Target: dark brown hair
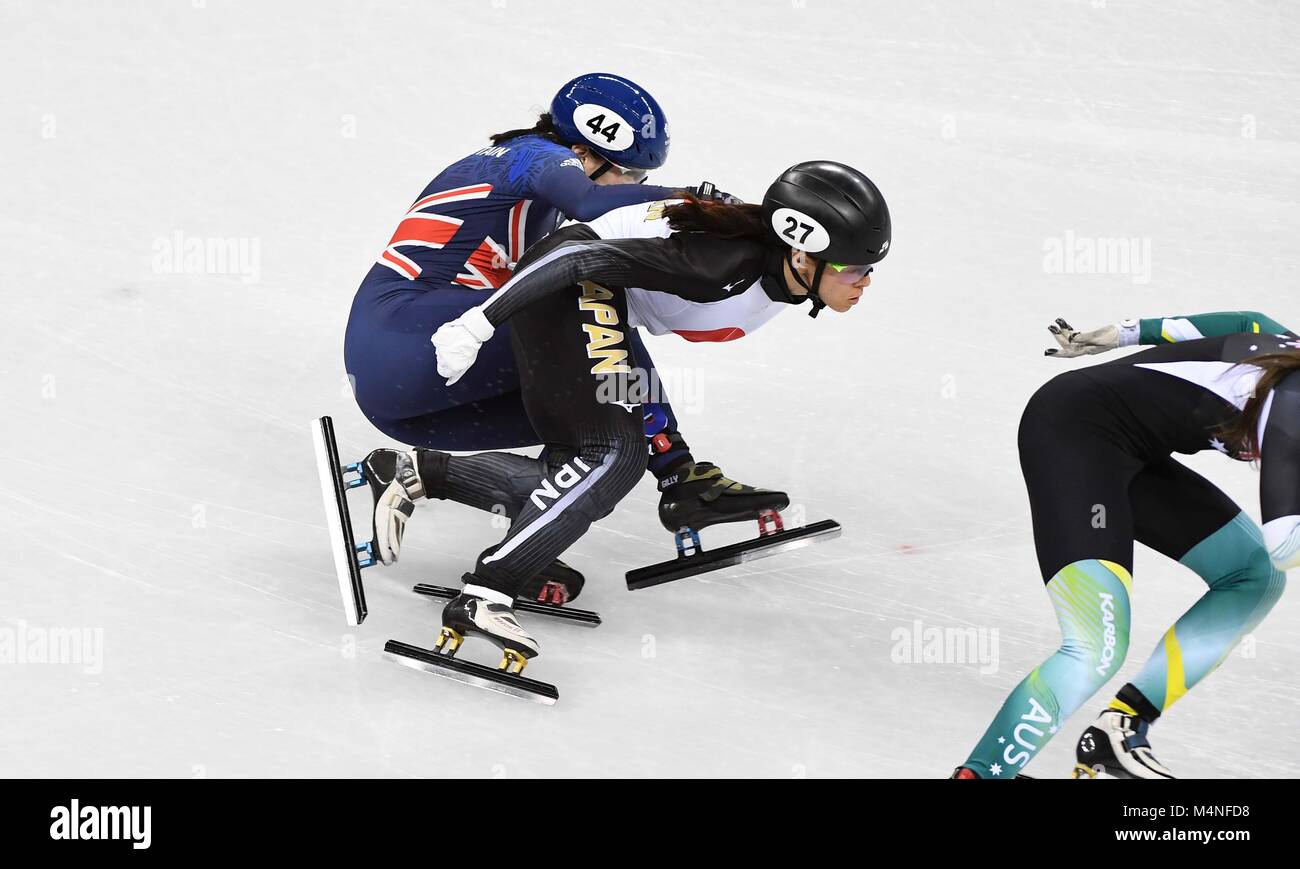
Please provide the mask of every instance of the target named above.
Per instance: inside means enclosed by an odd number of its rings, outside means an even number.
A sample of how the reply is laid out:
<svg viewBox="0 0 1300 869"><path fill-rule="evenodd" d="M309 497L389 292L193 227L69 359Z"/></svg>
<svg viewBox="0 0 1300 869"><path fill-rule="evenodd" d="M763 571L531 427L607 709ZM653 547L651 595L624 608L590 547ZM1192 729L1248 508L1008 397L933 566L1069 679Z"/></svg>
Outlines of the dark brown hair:
<svg viewBox="0 0 1300 869"><path fill-rule="evenodd" d="M1222 434L1244 454L1257 458L1259 454L1258 431L1259 420L1269 394L1286 376L1300 369L1300 351L1293 350L1263 354L1247 359L1243 363L1263 369L1263 373L1239 416L1223 427Z"/></svg>
<svg viewBox="0 0 1300 869"><path fill-rule="evenodd" d="M574 143L563 141L555 127L552 115L548 112L544 112L539 117L535 125L530 128L522 128L491 135L489 139L495 147L509 140L529 135L536 135L558 144L568 146Z"/></svg>
<svg viewBox="0 0 1300 869"><path fill-rule="evenodd" d="M769 231L762 215L762 206L754 204L733 204L701 199L688 193L683 196L683 202L665 207L664 213L672 230L680 232L703 232L722 239L746 239L758 241L769 241Z"/></svg>

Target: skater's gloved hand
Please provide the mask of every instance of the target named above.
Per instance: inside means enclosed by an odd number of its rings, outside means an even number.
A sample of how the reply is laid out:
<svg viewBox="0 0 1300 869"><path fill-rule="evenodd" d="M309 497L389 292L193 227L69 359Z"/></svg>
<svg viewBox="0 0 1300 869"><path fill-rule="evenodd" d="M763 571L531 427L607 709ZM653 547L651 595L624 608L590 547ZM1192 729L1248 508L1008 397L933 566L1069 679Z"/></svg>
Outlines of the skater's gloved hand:
<svg viewBox="0 0 1300 869"><path fill-rule="evenodd" d="M1117 325L1109 325L1095 330L1084 332L1073 329L1063 318L1057 318L1054 324L1047 327L1060 346L1044 351L1045 355L1063 358L1069 358L1106 352L1124 346L1131 346L1138 343L1138 325L1136 321L1127 320Z"/></svg>
<svg viewBox="0 0 1300 869"><path fill-rule="evenodd" d="M698 186L685 188L687 192L703 200L719 202L730 205L743 204L743 200L728 193L718 190L712 182L702 181Z"/></svg>
<svg viewBox="0 0 1300 869"><path fill-rule="evenodd" d="M440 375L448 378L446 382L448 386L455 384L474 363L481 345L490 339L494 333L494 328L488 320L480 307L474 307L454 320L440 326L431 339L437 355L437 370Z"/></svg>

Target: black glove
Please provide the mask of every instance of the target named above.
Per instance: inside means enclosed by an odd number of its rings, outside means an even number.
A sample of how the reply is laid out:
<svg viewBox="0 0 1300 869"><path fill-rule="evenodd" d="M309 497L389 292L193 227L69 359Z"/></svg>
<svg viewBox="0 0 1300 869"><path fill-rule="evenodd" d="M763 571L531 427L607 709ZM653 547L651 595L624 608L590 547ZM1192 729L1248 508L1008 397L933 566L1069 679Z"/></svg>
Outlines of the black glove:
<svg viewBox="0 0 1300 869"><path fill-rule="evenodd" d="M730 194L718 190L712 182L702 181L698 186L685 188L687 192L702 200L719 202L730 205L743 204L743 200Z"/></svg>

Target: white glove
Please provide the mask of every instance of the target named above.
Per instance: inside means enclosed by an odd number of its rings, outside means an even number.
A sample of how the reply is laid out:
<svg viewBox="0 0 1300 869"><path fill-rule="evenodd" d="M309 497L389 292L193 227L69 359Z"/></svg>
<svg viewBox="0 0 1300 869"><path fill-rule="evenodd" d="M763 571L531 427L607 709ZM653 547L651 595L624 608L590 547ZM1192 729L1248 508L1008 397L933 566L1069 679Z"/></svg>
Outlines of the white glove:
<svg viewBox="0 0 1300 869"><path fill-rule="evenodd" d="M1057 318L1054 325L1047 326L1060 346L1044 351L1045 355L1063 358L1068 358L1105 352L1124 346L1131 346L1138 343L1139 325L1136 320L1126 320L1117 325L1109 325L1092 331L1084 332L1074 330L1063 318Z"/></svg>
<svg viewBox="0 0 1300 869"><path fill-rule="evenodd" d="M481 345L491 338L495 330L484 314L481 306L470 309L458 318L440 326L431 338L437 357L437 368L439 375L448 378L446 382L448 386L455 384L474 363Z"/></svg>

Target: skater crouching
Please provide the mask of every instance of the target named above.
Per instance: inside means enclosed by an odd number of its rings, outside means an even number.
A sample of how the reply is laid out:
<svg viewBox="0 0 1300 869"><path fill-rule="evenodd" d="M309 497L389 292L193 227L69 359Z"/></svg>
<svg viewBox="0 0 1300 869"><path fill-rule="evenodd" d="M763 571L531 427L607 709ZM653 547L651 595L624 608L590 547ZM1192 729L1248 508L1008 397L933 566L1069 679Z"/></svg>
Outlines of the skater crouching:
<svg viewBox="0 0 1300 869"><path fill-rule="evenodd" d="M533 446L541 443L523 408L509 328L502 328L485 345L476 371L450 386L438 377L428 338L439 326L463 314L508 280L515 264L529 245L554 230L562 218L590 220L613 208L681 195L682 190L641 183L665 164L669 151L668 119L657 101L637 83L609 73L588 73L563 85L533 127L492 135L490 145L447 166L433 178L409 208L355 295L346 331L345 364L358 406L381 432L417 450L378 449L357 465L375 500L372 537L364 564L397 562L406 522L425 493L420 480L419 449L476 450ZM646 441L653 446L647 469L661 482L664 503L689 504L725 484L715 465L695 461L666 396L645 404ZM584 582L582 574L559 560L544 567L522 594L528 598L563 604L577 597ZM785 494L747 487L739 493L725 480L733 514L785 507ZM511 502L487 500L474 488L465 497L455 475L440 495L486 510ZM652 372L655 367L635 333L630 337L642 367ZM342 585L361 561L350 555L338 568ZM695 189L702 197L726 199L706 183Z"/></svg>
<svg viewBox="0 0 1300 869"><path fill-rule="evenodd" d="M437 649L453 653L465 636L479 635L504 649L503 666L516 674L539 650L536 641L517 622L512 605L528 581L581 537L593 522L611 512L644 472L647 459L639 404L607 397L626 395L623 382L635 375L638 359L631 337L639 326L657 334L674 332L693 340L732 341L750 333L793 304L811 303L813 316L826 307L840 313L851 309L871 282L872 265L887 255L891 231L887 205L876 186L858 171L839 163L819 161L792 166L771 185L761 206L687 200L621 207L589 223L564 227L528 250L511 280L483 304L439 328L432 337L440 373L454 385L473 366L481 347L509 322L527 419L547 446L537 459L503 453L457 456L426 450L418 452L421 487L431 497L478 498L511 505L513 521L503 540L484 551L464 579L465 589L445 607Z"/></svg>

